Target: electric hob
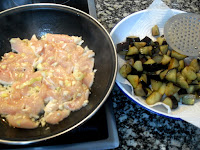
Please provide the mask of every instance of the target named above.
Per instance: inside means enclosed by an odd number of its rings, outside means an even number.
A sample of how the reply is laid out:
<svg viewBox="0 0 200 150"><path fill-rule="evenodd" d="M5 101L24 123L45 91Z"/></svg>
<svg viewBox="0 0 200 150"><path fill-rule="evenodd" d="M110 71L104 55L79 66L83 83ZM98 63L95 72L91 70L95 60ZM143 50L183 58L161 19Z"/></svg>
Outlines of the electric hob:
<svg viewBox="0 0 200 150"><path fill-rule="evenodd" d="M95 150L102 149L112 149L118 147L119 143L118 135L116 126L112 107L112 103L110 98L108 98L104 105L100 109L95 115L86 122L80 126L76 128L71 131L57 137L48 140L35 143L27 145L12 145L0 144L0 149L25 149L29 150L34 149L39 149L43 150L48 149L53 149L60 150L58 149L67 150L71 149L76 150L97 149ZM39 3L55 3L70 6L79 9L88 13L96 19L96 12L94 0L0 0L0 11L13 7L22 5L26 4Z"/></svg>

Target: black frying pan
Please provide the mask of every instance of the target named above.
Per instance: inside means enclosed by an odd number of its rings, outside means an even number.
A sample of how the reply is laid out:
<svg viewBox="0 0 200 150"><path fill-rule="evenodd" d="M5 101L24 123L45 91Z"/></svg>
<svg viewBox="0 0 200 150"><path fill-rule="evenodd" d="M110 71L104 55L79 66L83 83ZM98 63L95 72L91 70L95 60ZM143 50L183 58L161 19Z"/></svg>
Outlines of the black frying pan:
<svg viewBox="0 0 200 150"><path fill-rule="evenodd" d="M22 39L26 38L30 39L33 34L36 34L37 37L40 37L46 33L54 33L81 36L85 40L83 46L88 45L90 49L92 49L96 52L95 59L95 67L97 70L94 83L91 89L91 94L89 98L89 104L85 107L78 111L71 113L69 117L64 120L57 125L49 125L44 127L40 127L36 129L29 130L25 129L19 129L10 127L6 122L0 120L0 142L10 144L26 144L44 140L55 137L62 134L67 132L73 129L81 124L91 117L101 106L105 101L111 91L115 81L117 66L117 57L115 49L112 41L109 35L103 27L94 19L85 13L76 9L69 7L60 5L52 4L32 4L18 7L7 10L0 13L0 53L1 57L4 53L11 51L9 40L13 37L19 37ZM49 127L48 131L45 129Z"/></svg>

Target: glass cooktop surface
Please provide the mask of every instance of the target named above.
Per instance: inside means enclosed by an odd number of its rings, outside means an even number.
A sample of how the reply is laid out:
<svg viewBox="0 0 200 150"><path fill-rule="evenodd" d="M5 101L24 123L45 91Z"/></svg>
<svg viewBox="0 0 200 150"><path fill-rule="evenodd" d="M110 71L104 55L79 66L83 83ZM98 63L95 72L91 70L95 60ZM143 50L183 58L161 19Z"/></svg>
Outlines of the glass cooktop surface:
<svg viewBox="0 0 200 150"><path fill-rule="evenodd" d="M0 11L8 9L14 7L27 4L40 3L53 3L65 5L71 6L86 12L89 13L88 4L88 0L0 0Z"/></svg>

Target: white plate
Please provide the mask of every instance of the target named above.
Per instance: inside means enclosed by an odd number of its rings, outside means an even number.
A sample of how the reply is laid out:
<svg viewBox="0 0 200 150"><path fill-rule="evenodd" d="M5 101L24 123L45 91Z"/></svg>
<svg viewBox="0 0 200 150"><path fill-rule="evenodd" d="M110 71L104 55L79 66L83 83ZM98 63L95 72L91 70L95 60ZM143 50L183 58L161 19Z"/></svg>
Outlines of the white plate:
<svg viewBox="0 0 200 150"><path fill-rule="evenodd" d="M127 37L129 32L133 26L134 25L133 22L135 22L148 10L144 10L132 14L121 20L112 30L110 34L112 38L115 45L118 43L125 41L126 37ZM139 101L137 96L133 96L131 93L130 87L124 84L119 83L121 82L116 81L117 84L122 91L132 100L146 109L157 114L167 117L175 119L180 119L180 118L174 115L172 115L162 111L161 109L156 108L152 108L148 106L149 105L143 103ZM183 11L177 10L172 9L172 10L174 13L175 14L183 13ZM118 73L119 75L119 72Z"/></svg>

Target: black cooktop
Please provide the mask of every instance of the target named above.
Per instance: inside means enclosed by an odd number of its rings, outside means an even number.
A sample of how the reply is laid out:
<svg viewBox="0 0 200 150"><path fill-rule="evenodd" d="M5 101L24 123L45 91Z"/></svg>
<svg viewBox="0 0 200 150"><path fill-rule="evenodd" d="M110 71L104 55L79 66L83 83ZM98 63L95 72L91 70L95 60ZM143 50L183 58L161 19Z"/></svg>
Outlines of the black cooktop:
<svg viewBox="0 0 200 150"><path fill-rule="evenodd" d="M34 148L50 146L50 147L53 146L54 147L69 144L73 144L82 142L95 141L106 139L108 138L107 121L105 110L105 107L102 107L94 116L85 123L82 125L72 130L71 131L54 138L39 142L27 145L10 145L0 144L0 149L15 149L30 148Z"/></svg>
<svg viewBox="0 0 200 150"><path fill-rule="evenodd" d="M27 4L40 3L53 3L65 5L71 6L86 12L89 13L88 4L88 0L0 0L0 11L8 9L14 7Z"/></svg>

